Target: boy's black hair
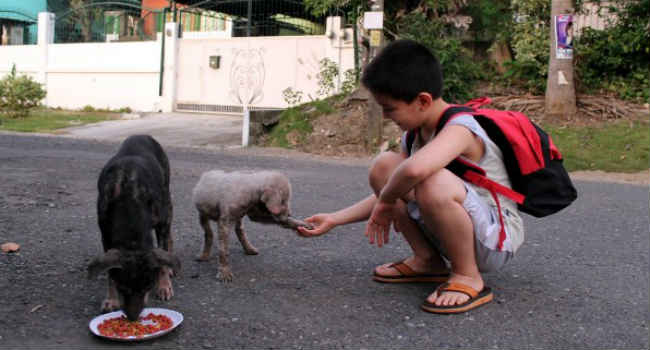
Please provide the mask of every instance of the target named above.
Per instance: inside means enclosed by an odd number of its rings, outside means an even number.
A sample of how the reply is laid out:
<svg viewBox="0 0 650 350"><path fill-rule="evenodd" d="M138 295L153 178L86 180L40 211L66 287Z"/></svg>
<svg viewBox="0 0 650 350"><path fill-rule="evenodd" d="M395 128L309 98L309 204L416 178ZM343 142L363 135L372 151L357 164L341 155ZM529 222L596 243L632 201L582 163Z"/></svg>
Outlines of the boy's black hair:
<svg viewBox="0 0 650 350"><path fill-rule="evenodd" d="M395 99L410 103L422 92L430 93L434 99L441 96L443 83L442 70L439 62L435 55L424 46L412 40L398 40L389 44L379 52L377 56L368 64L363 73L361 83L373 93L383 94Z"/></svg>

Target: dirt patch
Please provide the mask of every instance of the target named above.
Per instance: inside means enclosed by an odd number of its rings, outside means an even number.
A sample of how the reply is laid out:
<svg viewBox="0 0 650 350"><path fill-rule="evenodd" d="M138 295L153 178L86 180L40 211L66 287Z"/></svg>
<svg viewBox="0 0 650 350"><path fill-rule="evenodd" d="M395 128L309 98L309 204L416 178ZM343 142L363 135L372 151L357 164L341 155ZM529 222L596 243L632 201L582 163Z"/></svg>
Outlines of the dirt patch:
<svg viewBox="0 0 650 350"><path fill-rule="evenodd" d="M646 170L638 173L610 173L602 171L577 171L570 174L573 179L595 182L605 182L624 183L642 185L650 186L650 170Z"/></svg>
<svg viewBox="0 0 650 350"><path fill-rule="evenodd" d="M321 116L312 122L313 132L307 136L304 142L296 147L299 151L327 156L348 157L367 157L372 156L373 152L367 150L365 143L365 135L368 125L368 121L366 115L367 105L366 101L353 100L343 102L336 106L337 112ZM387 146L390 140L395 144L402 133L397 126L389 120L384 120L382 140Z"/></svg>
<svg viewBox="0 0 650 350"><path fill-rule="evenodd" d="M367 109L367 96L356 94L334 105L336 112L320 116L312 121L313 131L305 136L288 134L287 139L294 148L291 152L300 152L325 157L334 157L339 160L346 160L359 161L371 159L377 152L367 150L365 143L365 134L368 124L366 113ZM543 120L543 97L527 96L521 96L517 98L508 98L502 96L493 98L494 108L519 110L528 114L531 119L537 122ZM608 173L600 171L579 171L571 174L573 178L586 181L602 181L646 185L650 184L650 175L648 171L636 173ZM402 132L391 120L384 120L381 150L392 149L397 149ZM602 113L598 116L581 114L575 120L557 121L555 122L587 126L610 122L620 118L619 114L612 114ZM627 102L617 101L618 105L635 112L629 116L630 120L637 118L647 118L648 107ZM283 152L276 149L273 153Z"/></svg>

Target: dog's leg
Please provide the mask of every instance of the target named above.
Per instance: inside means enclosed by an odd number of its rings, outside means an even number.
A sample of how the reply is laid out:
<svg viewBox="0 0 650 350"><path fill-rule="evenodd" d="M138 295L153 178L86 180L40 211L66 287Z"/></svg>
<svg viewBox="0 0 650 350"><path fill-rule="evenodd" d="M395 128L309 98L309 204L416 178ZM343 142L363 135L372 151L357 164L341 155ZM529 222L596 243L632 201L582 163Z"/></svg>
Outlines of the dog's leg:
<svg viewBox="0 0 650 350"><path fill-rule="evenodd" d="M209 260L213 243L213 238L214 234L210 226L210 218L206 215L200 213L200 223L204 231L204 243L202 255L196 260L201 261L205 261Z"/></svg>
<svg viewBox="0 0 650 350"><path fill-rule="evenodd" d="M173 253L173 240L171 228L171 224L173 216L173 208L171 204L168 207L168 214L167 219L165 223L165 230L167 233L165 242L163 242L163 249L167 250L169 253Z"/></svg>
<svg viewBox="0 0 650 350"><path fill-rule="evenodd" d="M173 242L171 230L172 208L170 204L168 207L167 213L161 217L161 222L158 223L155 228L157 241L159 247L171 253L173 249ZM174 271L168 266L163 266L158 273L157 282L157 291L156 296L160 299L165 301L171 299L174 294L172 283L170 277L174 275Z"/></svg>
<svg viewBox="0 0 650 350"><path fill-rule="evenodd" d="M242 219L239 219L236 224L235 229L238 238L246 254L251 255L256 255L258 254L258 250L253 246L251 244L248 240L246 234L243 229Z"/></svg>
<svg viewBox="0 0 650 350"><path fill-rule="evenodd" d="M108 278L108 286L106 298L103 300L102 305L101 312L106 313L118 310L120 309L120 304L117 290L114 282L110 276Z"/></svg>
<svg viewBox="0 0 650 350"><path fill-rule="evenodd" d="M168 266L164 266L158 271L157 286L157 297L161 300L166 301L172 298L174 294L171 279L170 281L171 270Z"/></svg>
<svg viewBox="0 0 650 350"><path fill-rule="evenodd" d="M228 262L229 249L228 248L228 235L232 228L232 223L228 220L223 218L218 221L218 233L219 245L218 249L219 253L218 260L219 264L217 276L218 281L227 282L232 282L233 276L230 266Z"/></svg>

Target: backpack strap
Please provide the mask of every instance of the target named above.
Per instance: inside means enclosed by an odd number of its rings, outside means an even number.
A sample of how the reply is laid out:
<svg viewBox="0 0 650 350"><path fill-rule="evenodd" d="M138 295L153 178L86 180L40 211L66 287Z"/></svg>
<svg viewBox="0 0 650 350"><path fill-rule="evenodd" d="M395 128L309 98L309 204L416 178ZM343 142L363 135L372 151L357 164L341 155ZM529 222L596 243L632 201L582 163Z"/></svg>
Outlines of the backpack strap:
<svg viewBox="0 0 650 350"><path fill-rule="evenodd" d="M506 238L505 227L501 206L497 194L498 193L520 204L524 203L525 196L486 177L486 173L483 169L460 158L456 158L446 166L446 168L466 181L488 190L492 196L496 204L499 215L500 230L497 248L500 252L503 248L503 244ZM489 98L484 98L473 100L464 105L452 105L444 111L435 130L439 131L452 119L461 114L467 114L474 115L478 112L472 107L476 106L476 108L491 102ZM407 132L406 137L406 152L409 157L411 154L411 148L419 129L415 129Z"/></svg>
<svg viewBox="0 0 650 350"><path fill-rule="evenodd" d="M480 97L471 100L465 103L464 106L467 106L476 109L488 104L491 104L492 100L488 97Z"/></svg>
<svg viewBox="0 0 650 350"><path fill-rule="evenodd" d="M464 113L472 115L475 111L475 109L471 107L467 106L459 105L452 105L445 110L444 110L440 118L436 127L436 131L438 132L452 119L460 114Z"/></svg>
<svg viewBox="0 0 650 350"><path fill-rule="evenodd" d="M438 132L443 127L452 119L459 114L465 112L470 114L476 111L472 108L467 106L459 105L449 105L451 106L444 110L437 124L436 129ZM409 130L406 134L406 151L408 156L412 155L411 154L411 148L414 142L416 136L419 132L419 128L417 129Z"/></svg>

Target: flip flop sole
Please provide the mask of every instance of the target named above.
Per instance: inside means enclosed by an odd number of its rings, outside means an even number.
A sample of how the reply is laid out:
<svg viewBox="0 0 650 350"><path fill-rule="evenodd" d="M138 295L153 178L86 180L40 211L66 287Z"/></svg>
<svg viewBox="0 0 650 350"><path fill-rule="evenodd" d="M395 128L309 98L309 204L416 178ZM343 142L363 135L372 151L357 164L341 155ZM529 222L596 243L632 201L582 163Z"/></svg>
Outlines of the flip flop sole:
<svg viewBox="0 0 650 350"><path fill-rule="evenodd" d="M462 304L450 306L439 306L426 301L420 306L423 310L428 312L440 314L447 314L462 313L471 310L488 303L492 301L494 296L490 288L486 287L476 297L469 300Z"/></svg>
<svg viewBox="0 0 650 350"><path fill-rule="evenodd" d="M378 282L389 283L405 283L426 282L441 283L445 282L449 279L449 275L433 275L429 276L425 275L419 276L399 276L391 277L387 276L373 275L373 280Z"/></svg>

